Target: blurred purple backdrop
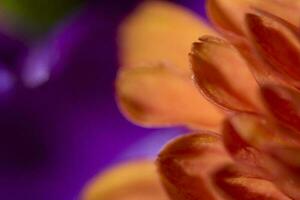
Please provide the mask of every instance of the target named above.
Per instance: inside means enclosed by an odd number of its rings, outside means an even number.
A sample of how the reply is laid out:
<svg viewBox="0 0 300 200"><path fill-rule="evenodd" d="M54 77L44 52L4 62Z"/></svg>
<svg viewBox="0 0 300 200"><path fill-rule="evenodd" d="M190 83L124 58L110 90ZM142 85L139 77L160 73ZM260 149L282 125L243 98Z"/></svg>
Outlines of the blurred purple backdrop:
<svg viewBox="0 0 300 200"><path fill-rule="evenodd" d="M182 131L178 129L157 130L140 128L131 124L119 112L114 99L114 78L118 67L116 38L116 30L120 22L134 7L138 1L90 1L77 13L71 16L48 35L37 41L29 41L10 36L4 32L0 34L0 185L0 198L10 200L60 200L77 199L78 194L86 182L103 169L112 164L121 160L148 155L155 154L162 144ZM176 1L189 7L199 13L203 13L203 1L192 0L188 1Z"/></svg>

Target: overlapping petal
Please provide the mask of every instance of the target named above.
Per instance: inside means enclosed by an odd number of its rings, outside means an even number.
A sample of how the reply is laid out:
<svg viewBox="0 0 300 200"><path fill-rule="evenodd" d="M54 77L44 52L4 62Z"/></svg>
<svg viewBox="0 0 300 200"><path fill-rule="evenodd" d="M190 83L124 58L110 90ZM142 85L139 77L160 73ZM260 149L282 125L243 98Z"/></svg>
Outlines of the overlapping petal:
<svg viewBox="0 0 300 200"><path fill-rule="evenodd" d="M230 110L249 111L256 111L263 110L258 91L258 84L250 71L246 62L235 48L229 43L222 39L210 36L205 36L200 38L198 42L194 43L190 56L195 79L202 92L211 100L222 107Z"/></svg>
<svg viewBox="0 0 300 200"><path fill-rule="evenodd" d="M275 124L264 118L256 115L246 114L240 114L231 118L226 122L223 130L225 145L231 154L238 162L242 164L258 177L262 177L271 180L288 195L296 199L300 197L298 192L300 181L299 170L300 168L298 156L300 152L299 140L299 136L294 133L290 130Z"/></svg>
<svg viewBox="0 0 300 200"><path fill-rule="evenodd" d="M220 135L209 133L200 133L198 134L191 134L179 138L168 144L160 154L158 160L159 171L161 175L162 181L170 196L175 200L194 200L198 199L213 200L220 200L222 199L216 191L213 183L212 176L216 171L216 170L224 165L232 162L230 158L223 147Z"/></svg>
<svg viewBox="0 0 300 200"><path fill-rule="evenodd" d="M120 31L121 61L122 68L117 80L117 95L121 109L133 122L147 126L186 125L195 128L208 127L215 130L225 116L217 108L209 104L196 91L189 77L190 73L185 55L189 52L190 44L197 37L202 36L199 41L193 44L190 59L195 80L205 98L232 114L223 124L223 137L213 133L192 134L179 138L168 144L160 154L157 161L162 182L170 197L175 200L196 200L200 199L213 200L231 199L248 200L279 200L300 199L300 161L297 156L300 152L300 113L300 96L297 91L300 87L300 40L298 27L300 23L300 1L284 0L207 0L207 8L210 19L229 42L216 36L203 36L201 35L217 35L196 19L194 15L181 8L165 2L151 1L144 3L122 26ZM265 104L270 111L266 112Z"/></svg>
<svg viewBox="0 0 300 200"><path fill-rule="evenodd" d="M258 56L268 64L274 72L275 75L288 82L296 87L299 87L300 70L297 68L300 64L300 39L296 32L297 28L281 19L270 15L263 15L247 14L246 20L254 48Z"/></svg>
<svg viewBox="0 0 300 200"><path fill-rule="evenodd" d="M147 1L139 6L132 15L125 20L121 26L119 34L120 58L121 66L130 67L134 67L151 63L162 62L168 63L180 68L187 73L191 74L188 60L186 57L190 50L190 46L195 39L196 38L203 34L216 34L212 29L207 26L199 16L197 16L190 11L177 5L163 1Z"/></svg>
<svg viewBox="0 0 300 200"><path fill-rule="evenodd" d="M273 122L262 116L257 115L248 113L241 113L233 116L229 118L224 122L223 129L223 133L224 143L226 147L234 158L236 158L238 161L252 164L262 166L264 161L265 161L261 151L268 146L273 145L281 146L286 145L295 145L299 143L299 136L287 129L278 125Z"/></svg>
<svg viewBox="0 0 300 200"><path fill-rule="evenodd" d="M160 66L128 68L124 68L119 74L116 84L117 90L117 96L120 108L126 116L134 122L146 126L165 126L183 124L195 127L203 127L216 128L220 123L223 117L223 115L215 106L211 104L199 94L191 79L187 77L173 68L168 66L160 65Z"/></svg>
<svg viewBox="0 0 300 200"><path fill-rule="evenodd" d="M266 85L261 89L266 105L269 110L277 120L287 125L295 130L299 132L300 130L300 96L299 92L289 88L276 85Z"/></svg>
<svg viewBox="0 0 300 200"><path fill-rule="evenodd" d="M216 27L220 28L223 31L227 31L232 32L238 35L242 35L245 33L243 33L245 29L242 24L243 24L244 15L250 8L250 0L242 1L244 0L208 0L207 3L206 7L207 9L208 15L210 19Z"/></svg>
<svg viewBox="0 0 300 200"><path fill-rule="evenodd" d="M142 200L167 200L169 199L162 186L159 180L155 165L152 161L142 160L140 161L134 161L120 165L96 177L89 183L87 185L81 197L82 200Z"/></svg>
<svg viewBox="0 0 300 200"><path fill-rule="evenodd" d="M210 133L209 134L201 133L181 137L167 145L158 158L159 170L161 174L163 183L172 199L180 200L195 199L216 199L259 200L288 200L290 198L284 194L270 181L259 177L248 168L244 168L238 165L233 163L224 150L222 144L220 136Z"/></svg>
<svg viewBox="0 0 300 200"><path fill-rule="evenodd" d="M212 22L223 31L227 32L231 32L238 35L244 36L247 28L244 22L245 13L254 12L257 10L261 10L267 12L280 16L287 21L294 25L298 26L300 22L300 15L299 13L300 5L299 1L295 0L241 0L207 0L207 8L208 14Z"/></svg>
<svg viewBox="0 0 300 200"><path fill-rule="evenodd" d="M228 165L223 168L216 173L215 178L215 183L227 198L234 200L292 200L284 194L271 182L267 180L255 177L250 176L240 168L235 165Z"/></svg>
<svg viewBox="0 0 300 200"><path fill-rule="evenodd" d="M279 187L287 194L294 199L300 199L300 190L299 192L300 184L300 158L299 160L300 149L299 145L294 145L278 146L274 145L265 149L270 156L273 162L269 162L269 165L266 165L266 168L271 171L273 178L274 183Z"/></svg>

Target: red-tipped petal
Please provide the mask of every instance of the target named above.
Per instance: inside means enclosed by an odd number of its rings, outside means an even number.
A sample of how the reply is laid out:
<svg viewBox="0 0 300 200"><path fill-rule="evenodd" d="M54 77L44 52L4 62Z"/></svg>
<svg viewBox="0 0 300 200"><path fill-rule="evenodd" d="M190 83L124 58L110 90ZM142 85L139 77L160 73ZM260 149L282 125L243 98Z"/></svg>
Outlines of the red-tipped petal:
<svg viewBox="0 0 300 200"><path fill-rule="evenodd" d="M254 175L272 180L279 188L290 196L296 199L300 199L300 194L299 190L300 186L300 161L299 157L300 151L299 135L290 130L275 124L264 118L259 116L245 113L237 114L226 121L223 130L225 145L233 157L244 167Z"/></svg>
<svg viewBox="0 0 300 200"><path fill-rule="evenodd" d="M245 61L234 47L224 40L211 36L207 36L200 38L198 42L194 43L190 56L194 74L195 80L205 96L206 96L215 103L220 106L227 109L237 111L254 111L261 110L261 103L258 94L258 86Z"/></svg>
<svg viewBox="0 0 300 200"><path fill-rule="evenodd" d="M228 119L224 124L223 128L223 132L224 144L227 149L235 159L237 161L244 165L252 168L253 172L259 176L266 177L271 177L273 176L266 167L270 165L270 160L269 156L265 151L266 148L270 146L276 146L280 147L288 145L298 145L300 141L298 137L291 131L277 125L263 117L257 115L242 113L234 116Z"/></svg>
<svg viewBox="0 0 300 200"><path fill-rule="evenodd" d="M253 46L257 53L274 71L274 73L282 79L296 87L300 87L300 68L297 66L300 66L300 42L296 32L295 31L296 27L292 28L293 26L287 22L282 19L268 15L246 14L246 20L251 37L253 41Z"/></svg>
<svg viewBox="0 0 300 200"><path fill-rule="evenodd" d="M244 24L244 18L246 13L251 12L255 12L255 10L260 10L268 12L273 14L279 16L293 25L298 26L300 22L300 16L299 12L300 8L300 2L296 0L207 0L206 8L210 19L221 31L230 32L237 35L243 36L245 32L246 28Z"/></svg>
<svg viewBox="0 0 300 200"><path fill-rule="evenodd" d="M226 197L230 197L230 199L235 200L289 200L291 199L284 194L270 181L254 177L249 176L247 172L245 172L235 165L226 166L216 173L215 178L215 183L224 194Z"/></svg>
<svg viewBox="0 0 300 200"><path fill-rule="evenodd" d="M202 133L200 134L193 134L182 137L179 138L167 145L161 153L158 158L159 171L161 175L163 183L168 192L174 200L194 200L198 199L213 200L221 200L220 196L216 192L211 179L212 174L221 166L227 163L231 163L231 160L223 147L220 136L209 133Z"/></svg>
<svg viewBox="0 0 300 200"><path fill-rule="evenodd" d="M277 146L275 145L270 147L265 148L265 150L271 158L273 160L265 167L271 172L273 179L274 183L286 193L294 199L300 199L300 156L299 158L300 153L300 149L299 145Z"/></svg>
<svg viewBox="0 0 300 200"><path fill-rule="evenodd" d="M300 93L294 90L290 89L286 87L266 85L267 86L262 87L262 95L269 110L273 115L276 119L282 123L284 123L295 130L300 131Z"/></svg>
<svg viewBox="0 0 300 200"><path fill-rule="evenodd" d="M258 116L244 113L242 114L236 115L230 118L224 122L223 129L223 138L224 144L226 148L237 162L241 163L244 166L250 167L253 170L252 173L258 176L266 176L266 174L263 167L264 163L264 157L265 157L257 147L260 143L267 142L263 139L260 138L264 136L267 137L268 133L266 134L264 130L258 130L261 128L256 120L262 120ZM260 135L262 131L263 136Z"/></svg>
<svg viewBox="0 0 300 200"><path fill-rule="evenodd" d="M207 0L206 7L207 12L210 19L214 24L214 25L222 30L227 31L229 31L239 35L243 35L243 26L240 25L243 24L243 16L250 7L249 6L249 2L247 1L233 0L230 1L226 0Z"/></svg>

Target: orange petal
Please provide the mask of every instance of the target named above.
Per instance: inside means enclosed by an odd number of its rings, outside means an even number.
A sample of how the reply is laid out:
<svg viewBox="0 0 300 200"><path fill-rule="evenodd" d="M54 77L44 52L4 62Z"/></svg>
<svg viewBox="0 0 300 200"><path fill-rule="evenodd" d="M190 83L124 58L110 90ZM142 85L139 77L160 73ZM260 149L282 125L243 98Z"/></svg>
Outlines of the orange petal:
<svg viewBox="0 0 300 200"><path fill-rule="evenodd" d="M226 166L217 172L215 176L215 183L224 194L226 197L230 197L230 199L235 200L292 200L284 194L279 190L276 187L273 183L267 180L262 179L249 176L239 168L234 165Z"/></svg>
<svg viewBox="0 0 300 200"><path fill-rule="evenodd" d="M297 87L300 87L300 70L298 66L300 65L300 42L299 38L294 30L298 28L294 27L291 29L292 25L286 25L289 24L281 19L277 18L270 15L263 15L247 14L246 19L250 34L253 41L254 47L261 58L268 64L269 64L279 77L287 81L291 84Z"/></svg>
<svg viewBox="0 0 300 200"><path fill-rule="evenodd" d="M230 41L231 41L233 45L237 48L243 57L247 62L250 70L257 81L260 85L269 84L271 83L276 84L285 85L289 85L286 80L282 80L282 75L280 75L276 74L275 70L271 68L271 66L267 63L262 60L260 56L258 56L256 52L253 50L251 42L249 40L237 38L235 37L231 37Z"/></svg>
<svg viewBox="0 0 300 200"><path fill-rule="evenodd" d="M266 156L265 149L269 146L278 146L295 145L300 143L299 136L297 136L291 131L277 125L272 122L261 116L245 113L241 113L231 117L224 123L223 130L223 134L224 142L225 146L234 158L242 164L252 167L253 172L260 176L269 177L270 173L266 169L266 165L269 165L269 159L267 154Z"/></svg>
<svg viewBox="0 0 300 200"><path fill-rule="evenodd" d="M300 163L298 158L300 153L299 136L297 138L291 131L275 125L263 118L255 115L244 114L240 114L231 118L224 127L224 131L223 129L225 145L236 160L258 177L263 177L271 180L285 192L296 199L299 199L300 192L298 192L300 187Z"/></svg>
<svg viewBox="0 0 300 200"><path fill-rule="evenodd" d="M290 136L285 134L288 132L283 132L284 130L268 120L264 117L258 115L247 113L240 113L228 118L225 122L223 127L224 139L225 144L233 145L229 149L235 150L239 149L239 144L233 142L238 141L243 144L244 148L246 145L254 147L260 150L264 145L272 143L282 143L290 141L293 141Z"/></svg>
<svg viewBox="0 0 300 200"><path fill-rule="evenodd" d="M273 176L274 181L283 191L294 199L300 199L300 161L299 157L300 151L300 147L295 145L296 146L274 146L266 151L271 157L274 161L265 167L270 170Z"/></svg>
<svg viewBox="0 0 300 200"><path fill-rule="evenodd" d="M258 84L249 70L247 64L236 49L226 41L212 36L207 36L199 39L199 42L194 43L192 51L190 55L195 79L203 93L211 100L222 107L230 110L247 111L258 111L263 107L260 101Z"/></svg>
<svg viewBox="0 0 300 200"><path fill-rule="evenodd" d="M190 69L187 57L192 42L202 34L216 34L213 30L206 25L200 17L195 15L189 10L177 5L164 1L147 1L139 6L132 15L125 20L121 26L119 33L119 40L120 52L121 66L130 67L134 67L151 63L162 62L176 66L190 74Z"/></svg>
<svg viewBox="0 0 300 200"><path fill-rule="evenodd" d="M300 16L299 12L300 8L300 3L296 0L207 0L207 7L208 15L211 20L214 24L216 26L224 32L231 32L238 35L244 35L246 31L246 27L244 23L244 18L246 13L253 12L260 10L265 11L278 16L284 19L290 23L296 26L300 25Z"/></svg>
<svg viewBox="0 0 300 200"><path fill-rule="evenodd" d="M299 26L300 22L300 12L299 14L300 6L300 2L297 0L265 0L263 1L259 0L255 0L253 5L252 7L259 10L265 11L272 14L277 16L294 25L295 26Z"/></svg>
<svg viewBox="0 0 300 200"><path fill-rule="evenodd" d="M171 197L175 200L201 199L210 200L223 200L215 190L211 177L217 169L225 164L232 163L230 158L224 149L219 135L211 133L201 133L199 134L191 134L179 138L168 144L160 154L158 160L159 171L164 185Z"/></svg>
<svg viewBox="0 0 300 200"><path fill-rule="evenodd" d="M287 125L291 128L300 132L300 93L294 90L284 87L267 85L262 88L262 95L270 112L272 113L274 117L280 121L281 123L285 123Z"/></svg>
<svg viewBox="0 0 300 200"><path fill-rule="evenodd" d="M243 26L245 13L250 9L250 5L251 0L207 0L206 8L210 19L216 27L220 28L223 31L227 31L232 32L238 35L244 35L245 27Z"/></svg>
<svg viewBox="0 0 300 200"><path fill-rule="evenodd" d="M195 127L206 127L214 129L218 126L223 118L223 114L215 107L203 98L196 88L191 79L179 73L170 67L166 67L161 65L162 66L129 68L124 68L119 73L116 84L117 90L117 96L120 107L124 114L135 123L145 126L166 126L183 124Z"/></svg>
<svg viewBox="0 0 300 200"><path fill-rule="evenodd" d="M262 60L260 56L258 56L256 51L255 51L250 39L243 36L240 36L230 32L225 32L225 36L231 43L239 52L241 55L247 62L249 69L252 73L255 78L260 85L268 84L273 83L284 85L288 85L287 81L286 80L282 80L282 75L276 74L274 69L267 63ZM268 13L261 11L256 11L256 12L276 19L282 21L282 19L278 19L278 17L276 17Z"/></svg>
<svg viewBox="0 0 300 200"><path fill-rule="evenodd" d="M169 199L163 188L160 183L158 175L156 171L156 167L152 161L136 161L124 164L115 167L94 178L92 181L87 184L83 191L81 200L142 200L167 200Z"/></svg>
<svg viewBox="0 0 300 200"><path fill-rule="evenodd" d="M266 142L263 138L272 138L272 135L271 135L263 129L259 126L259 121L255 120L262 120L258 116L244 113L233 116L224 122L223 129L223 136L224 144L229 153L232 155L234 159L244 166L251 167L252 173L258 176L265 176L265 172L263 166L265 161L265 157L261 152L258 147L261 143ZM260 134L261 131L264 134Z"/></svg>

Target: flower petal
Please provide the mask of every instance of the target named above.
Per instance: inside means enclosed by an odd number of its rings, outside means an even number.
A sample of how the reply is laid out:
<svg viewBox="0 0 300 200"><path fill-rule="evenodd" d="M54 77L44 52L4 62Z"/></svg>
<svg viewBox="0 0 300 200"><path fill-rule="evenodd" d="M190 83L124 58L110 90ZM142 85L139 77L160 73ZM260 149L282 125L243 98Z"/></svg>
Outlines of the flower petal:
<svg viewBox="0 0 300 200"><path fill-rule="evenodd" d="M191 79L183 75L172 68L160 65L161 66L129 68L123 68L120 72L116 82L118 103L121 109L125 115L135 123L145 126L166 126L183 124L195 127L205 127L214 128L219 125L224 115L215 107L200 95Z"/></svg>
<svg viewBox="0 0 300 200"><path fill-rule="evenodd" d="M198 134L191 134L179 138L168 144L160 154L158 158L159 171L164 185L172 199L180 200L195 199L216 200L220 200L222 199L216 191L213 185L211 177L217 169L225 164L231 163L231 160L223 147L220 136L212 133L202 133Z"/></svg>
<svg viewBox="0 0 300 200"><path fill-rule="evenodd" d="M269 120L259 115L247 113L239 113L229 118L225 121L223 129L224 137L225 144L229 144L232 142L239 140L250 146L260 149L267 144L275 143L278 144L282 144L293 143L300 137L294 137L294 134L288 130L275 124ZM234 141L231 137L235 137ZM234 145L238 145L237 143Z"/></svg>
<svg viewBox="0 0 300 200"><path fill-rule="evenodd" d="M249 176L241 170L241 169L234 165L226 166L217 172L215 176L215 183L224 194L229 197L233 200L289 200L291 199L284 194L278 189L276 187L273 183L267 180L262 179Z"/></svg>
<svg viewBox="0 0 300 200"><path fill-rule="evenodd" d="M208 15L210 19L216 27L221 28L222 31L227 31L232 32L238 35L244 35L243 31L245 30L243 26L244 20L244 15L250 8L250 0L229 0L231 1L225 0L207 0L206 8L207 8Z"/></svg>
<svg viewBox="0 0 300 200"><path fill-rule="evenodd" d="M261 117L247 114L242 114L231 118L223 132L225 139L225 145L229 151L239 163L258 177L262 177L271 180L287 194L295 199L300 199L300 194L299 190L300 184L300 163L298 158L300 153L299 136L297 137L292 133L280 127L276 127L272 124Z"/></svg>
<svg viewBox="0 0 300 200"><path fill-rule="evenodd" d="M247 64L236 49L226 41L212 36L207 36L199 39L199 42L194 43L192 51L190 55L195 79L203 93L211 100L222 107L230 110L255 111L259 110L263 107L260 101L258 85L252 74L249 70Z"/></svg>
<svg viewBox="0 0 300 200"><path fill-rule="evenodd" d="M285 123L287 125L291 128L300 132L300 93L297 91L284 87L272 85L265 85L262 89L262 95L269 110L273 115L276 119L278 119L281 123Z"/></svg>
<svg viewBox="0 0 300 200"><path fill-rule="evenodd" d="M124 164L123 164L112 169L99 176L95 177L91 182L87 184L82 194L82 198L80 199L87 200L141 200L139 199L148 200L167 200L169 199L163 188L160 183L159 178L157 174L155 164L151 161L136 161Z"/></svg>
<svg viewBox="0 0 300 200"><path fill-rule="evenodd" d="M256 115L250 115L243 113L234 116L228 119L224 122L223 131L223 138L225 147L235 160L244 166L251 167L252 169L252 173L258 175L256 176L261 176L261 173L266 174L263 170L264 158L265 157L257 148L257 143L261 143L266 140L261 139L260 132L263 132L258 128L261 128L256 120L262 120L260 118L256 119ZM273 138L270 136L263 131L264 136L268 138Z"/></svg>
<svg viewBox="0 0 300 200"><path fill-rule="evenodd" d="M253 5L252 7L259 10L265 11L272 14L280 17L286 21L296 26L299 26L300 20L300 15L299 11L300 7L300 2L297 0L267 0L263 1L259 0L251 0L253 1Z"/></svg>
<svg viewBox="0 0 300 200"><path fill-rule="evenodd" d="M253 173L259 176L266 177L272 176L266 168L270 162L269 155L265 154L265 149L269 146L277 146L296 145L300 143L299 137L291 131L277 125L272 122L261 116L252 114L244 113L239 113L227 119L224 124L223 129L223 133L224 143L226 148L234 158L238 162L249 167L250 166Z"/></svg>
<svg viewBox="0 0 300 200"><path fill-rule="evenodd" d="M207 0L207 9L209 17L213 23L223 31L227 32L231 32L235 34L244 36L246 31L246 27L244 24L244 20L245 14L250 12L254 12L258 10L264 11L282 17L283 19L296 26L298 26L300 22L300 15L299 13L300 5L299 1L291 0L255 0Z"/></svg>
<svg viewBox="0 0 300 200"><path fill-rule="evenodd" d="M300 151L300 147L295 145L296 146L274 146L267 149L267 153L270 155L274 162L265 167L272 172L273 178L274 183L278 185L279 188L294 199L300 199L300 190L299 192L300 184L300 161L299 157Z"/></svg>
<svg viewBox="0 0 300 200"><path fill-rule="evenodd" d="M239 51L243 57L247 62L250 70L257 81L259 85L269 84L274 83L272 84L289 85L285 80L282 80L282 76L281 78L278 74L276 74L274 69L272 69L270 65L262 60L254 51L251 45L252 45L250 41L250 40L243 39L234 37L231 37L230 41Z"/></svg>
<svg viewBox="0 0 300 200"><path fill-rule="evenodd" d="M295 31L297 28L292 26L280 19L269 15L263 15L247 14L246 19L250 34L253 41L254 47L257 53L276 73L276 75L292 84L293 85L299 88L300 86L300 71L298 67L300 64L300 40Z"/></svg>
<svg viewBox="0 0 300 200"><path fill-rule="evenodd" d="M182 69L187 73L191 73L187 57L192 43L199 35L206 34L217 34L205 24L200 17L195 15L190 11L177 5L163 1L147 1L140 5L136 10L121 26L119 34L120 57L121 61L121 66L132 67L143 65L155 62L166 62Z"/></svg>

